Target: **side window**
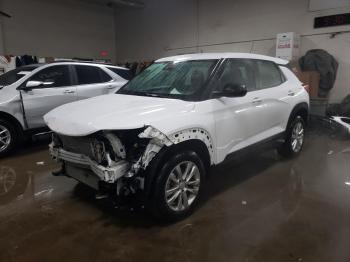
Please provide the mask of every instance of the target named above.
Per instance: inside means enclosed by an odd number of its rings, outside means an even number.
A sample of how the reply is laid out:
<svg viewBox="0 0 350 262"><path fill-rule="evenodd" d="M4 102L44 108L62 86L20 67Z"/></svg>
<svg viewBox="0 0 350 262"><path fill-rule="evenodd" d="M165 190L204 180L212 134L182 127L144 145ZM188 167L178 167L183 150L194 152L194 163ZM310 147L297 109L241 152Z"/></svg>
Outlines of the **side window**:
<svg viewBox="0 0 350 262"><path fill-rule="evenodd" d="M184 77L184 85L189 86L193 84L194 78L196 75L201 76L206 76L203 82L205 82L207 79L211 70L206 64L197 64L199 65L194 64L194 66L190 68L189 69L187 73Z"/></svg>
<svg viewBox="0 0 350 262"><path fill-rule="evenodd" d="M230 84L240 86L244 85L248 91L255 91L255 82L254 71L251 60L247 59L229 59L225 65L224 69L217 82L217 86L215 89L219 91L223 90L226 85Z"/></svg>
<svg viewBox="0 0 350 262"><path fill-rule="evenodd" d="M256 80L257 89L262 89L274 87L280 85L283 81L283 79L280 71L274 62L259 60L255 62L256 64L256 71L257 78L256 76L257 82Z"/></svg>
<svg viewBox="0 0 350 262"><path fill-rule="evenodd" d="M76 70L78 83L79 85L92 84L102 83L110 81L112 79L108 74L98 67L92 66L78 65L74 66Z"/></svg>
<svg viewBox="0 0 350 262"><path fill-rule="evenodd" d="M45 86L41 86L41 88L55 87L59 87L70 86L71 84L71 80L70 75L69 66L65 65L55 65L57 66L53 66L45 68L38 72L29 79L29 81L37 81L46 82Z"/></svg>
<svg viewBox="0 0 350 262"><path fill-rule="evenodd" d="M132 76L130 72L130 70L126 69L122 69L118 68L108 67L108 69L112 71L121 77L126 80L131 80Z"/></svg>

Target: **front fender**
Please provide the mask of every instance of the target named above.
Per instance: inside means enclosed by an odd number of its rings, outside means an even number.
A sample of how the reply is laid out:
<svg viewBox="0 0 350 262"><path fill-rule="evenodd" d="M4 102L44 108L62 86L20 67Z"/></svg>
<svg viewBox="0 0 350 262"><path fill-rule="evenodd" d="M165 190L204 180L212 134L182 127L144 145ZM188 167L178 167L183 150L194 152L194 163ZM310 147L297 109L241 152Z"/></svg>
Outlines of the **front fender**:
<svg viewBox="0 0 350 262"><path fill-rule="evenodd" d="M22 128L23 129L25 129L25 125L23 117L22 109L20 103L12 102L11 103L10 101L9 106L4 106L0 105L0 115L2 115L6 117L9 117L17 121Z"/></svg>
<svg viewBox="0 0 350 262"><path fill-rule="evenodd" d="M210 163L213 164L214 162L214 148L213 141L209 132L202 128L197 127L182 129L184 130L179 130L170 134L171 135L166 135L159 130L149 125L139 137L147 138L151 138L159 140L161 144L168 146L173 144L175 145L186 141L193 140L199 140L203 142L207 148L210 156Z"/></svg>
<svg viewBox="0 0 350 262"><path fill-rule="evenodd" d="M214 164L214 148L213 141L209 132L202 128L198 128L194 127L193 128L183 129L185 130L178 131L170 135L169 138L174 144L177 144L185 141L194 140L192 139L200 140L205 144L208 150L210 157L210 164Z"/></svg>

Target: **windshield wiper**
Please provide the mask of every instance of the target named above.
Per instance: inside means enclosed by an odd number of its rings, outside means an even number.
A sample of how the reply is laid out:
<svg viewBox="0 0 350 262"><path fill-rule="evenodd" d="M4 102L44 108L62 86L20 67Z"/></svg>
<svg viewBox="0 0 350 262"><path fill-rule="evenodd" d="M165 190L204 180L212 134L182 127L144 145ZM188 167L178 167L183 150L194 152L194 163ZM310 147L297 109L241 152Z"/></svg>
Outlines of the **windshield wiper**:
<svg viewBox="0 0 350 262"><path fill-rule="evenodd" d="M121 94L134 95L141 96L158 97L162 97L162 94L153 93L149 92L140 92L128 90L120 90L122 91L117 91L117 95L118 93Z"/></svg>
<svg viewBox="0 0 350 262"><path fill-rule="evenodd" d="M161 95L160 94L152 93L142 93L142 95L154 97L161 97Z"/></svg>

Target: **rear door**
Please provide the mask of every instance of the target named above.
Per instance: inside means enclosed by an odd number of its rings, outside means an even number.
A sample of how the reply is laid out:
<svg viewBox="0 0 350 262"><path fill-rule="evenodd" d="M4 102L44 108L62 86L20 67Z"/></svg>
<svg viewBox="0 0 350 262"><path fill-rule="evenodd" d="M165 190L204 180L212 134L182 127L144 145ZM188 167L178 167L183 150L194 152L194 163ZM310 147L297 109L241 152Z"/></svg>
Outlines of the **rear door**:
<svg viewBox="0 0 350 262"><path fill-rule="evenodd" d="M40 81L46 84L34 88L30 90L21 90L23 100L23 104L26 118L29 128L35 128L45 126L43 115L44 115L51 110L63 104L76 101L76 87L72 85L72 77L70 65L55 65L46 67L36 73L25 82L23 83L24 87L28 81Z"/></svg>
<svg viewBox="0 0 350 262"><path fill-rule="evenodd" d="M258 135L257 140L263 140L284 131L284 123L290 111L290 104L288 103L289 95L289 91L288 84L285 77L279 68L274 62L263 60L254 60L256 80L256 85L257 91L255 92L256 106L260 107L262 115L260 120L256 123L258 131Z"/></svg>
<svg viewBox="0 0 350 262"><path fill-rule="evenodd" d="M105 71L101 68L97 66L89 65L73 65L76 75L77 92L77 96L78 100L101 95L115 92L117 85L114 79Z"/></svg>

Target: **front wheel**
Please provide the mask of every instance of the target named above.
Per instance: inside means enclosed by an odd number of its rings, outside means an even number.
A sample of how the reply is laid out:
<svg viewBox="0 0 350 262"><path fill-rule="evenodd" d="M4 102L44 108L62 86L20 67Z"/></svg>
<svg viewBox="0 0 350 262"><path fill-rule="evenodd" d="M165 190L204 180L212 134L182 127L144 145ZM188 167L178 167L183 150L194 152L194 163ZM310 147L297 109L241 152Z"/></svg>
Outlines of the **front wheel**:
<svg viewBox="0 0 350 262"><path fill-rule="evenodd" d="M178 220L192 213L200 197L205 174L205 168L203 163L199 156L194 151L182 151L171 157L163 163L153 188L153 196L151 200L152 212L156 217L164 220L173 221Z"/></svg>
<svg viewBox="0 0 350 262"><path fill-rule="evenodd" d="M283 156L287 157L292 156L299 154L302 149L304 143L305 127L305 123L302 117L298 116L294 118L294 119L291 123L286 131L286 137L285 141L282 146L278 148L278 152Z"/></svg>

